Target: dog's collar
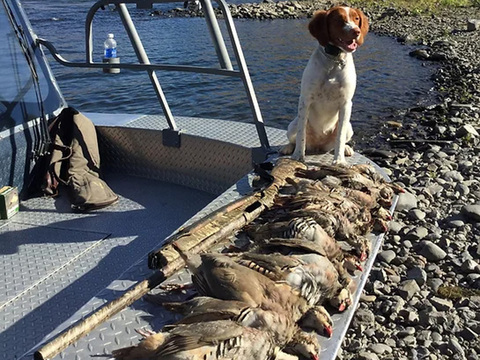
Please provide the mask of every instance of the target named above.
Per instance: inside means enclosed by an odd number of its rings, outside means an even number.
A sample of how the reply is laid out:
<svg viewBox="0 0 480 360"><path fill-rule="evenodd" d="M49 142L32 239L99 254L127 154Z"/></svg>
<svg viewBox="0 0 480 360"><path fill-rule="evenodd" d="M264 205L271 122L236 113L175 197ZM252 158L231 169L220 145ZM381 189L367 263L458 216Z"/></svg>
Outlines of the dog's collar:
<svg viewBox="0 0 480 360"><path fill-rule="evenodd" d="M325 53L332 56L337 57L342 53L342 50L338 47L331 44L327 44L324 48L325 49Z"/></svg>
<svg viewBox="0 0 480 360"><path fill-rule="evenodd" d="M341 55L345 52L343 50L338 47L331 44L327 44L326 46L322 47L323 52L326 57L331 59L338 67L343 68L344 68L346 64L346 60L344 56Z"/></svg>

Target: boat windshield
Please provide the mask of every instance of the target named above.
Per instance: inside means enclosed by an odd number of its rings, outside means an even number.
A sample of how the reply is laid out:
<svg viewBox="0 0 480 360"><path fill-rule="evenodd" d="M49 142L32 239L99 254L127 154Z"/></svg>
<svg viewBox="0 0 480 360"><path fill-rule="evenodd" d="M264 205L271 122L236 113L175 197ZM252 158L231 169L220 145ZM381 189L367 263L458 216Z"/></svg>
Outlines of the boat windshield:
<svg viewBox="0 0 480 360"><path fill-rule="evenodd" d="M34 52L30 47L27 51L29 37L22 37L22 31L28 31L25 24L17 23L13 19L14 25L12 25L10 15L18 17L9 7L0 6L0 40L0 66L0 77L2 86L0 88L0 131L5 130L37 118L41 117L42 113L51 114L62 106L63 100L53 84L44 60L40 57L42 53L37 47ZM38 77L38 82L35 81L35 72ZM26 53L33 54L29 57ZM25 47L21 46L22 41Z"/></svg>

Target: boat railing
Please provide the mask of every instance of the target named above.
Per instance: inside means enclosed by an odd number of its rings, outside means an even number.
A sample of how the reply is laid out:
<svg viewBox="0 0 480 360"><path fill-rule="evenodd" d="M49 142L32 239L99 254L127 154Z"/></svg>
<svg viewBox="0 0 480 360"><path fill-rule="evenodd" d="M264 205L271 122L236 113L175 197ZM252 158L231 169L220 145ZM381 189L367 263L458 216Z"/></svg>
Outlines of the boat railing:
<svg viewBox="0 0 480 360"><path fill-rule="evenodd" d="M99 0L92 6L86 16L85 29L85 50L86 58L85 62L70 62L60 55L52 43L44 39L36 38L36 42L48 49L55 60L65 66L71 67L113 69L125 69L137 71L147 71L169 127L163 131L168 132L168 136L164 136L164 146L178 146L180 133L165 96L155 71L159 70L202 73L240 78L243 82L262 149L266 152L270 152L270 147L263 120L257 99L239 40L233 20L227 4L224 0L215 0L223 16L226 26L238 69L234 69L212 5L211 0L199 0L202 8L218 59L220 68L215 68L183 65L161 64L151 63L133 22L126 4L135 4L139 7L144 7L156 3L165 3L178 2L178 0ZM117 10L137 57L139 63L115 63L93 62L92 22L97 11L109 5L115 5Z"/></svg>

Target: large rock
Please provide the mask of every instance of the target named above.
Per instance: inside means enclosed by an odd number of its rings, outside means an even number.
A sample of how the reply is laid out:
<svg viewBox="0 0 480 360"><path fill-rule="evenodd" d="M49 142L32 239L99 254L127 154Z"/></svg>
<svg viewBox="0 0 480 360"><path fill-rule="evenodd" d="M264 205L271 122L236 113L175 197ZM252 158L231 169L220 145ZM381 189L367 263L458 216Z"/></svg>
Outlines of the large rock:
<svg viewBox="0 0 480 360"><path fill-rule="evenodd" d="M479 135L479 134L475 128L471 125L470 124L466 124L459 128L456 133L456 136L460 138L466 136L478 137Z"/></svg>
<svg viewBox="0 0 480 360"><path fill-rule="evenodd" d="M442 279L436 278L431 278L427 280L427 284L432 288L432 290L436 292L440 286L444 285L444 283Z"/></svg>
<svg viewBox="0 0 480 360"><path fill-rule="evenodd" d="M474 204L472 205L465 205L462 209L462 213L467 219L472 220L475 222L480 222L480 204Z"/></svg>
<svg viewBox="0 0 480 360"><path fill-rule="evenodd" d="M414 208L409 211L408 216L411 220L424 220L426 216L426 213L419 209Z"/></svg>
<svg viewBox="0 0 480 360"><path fill-rule="evenodd" d="M397 221L392 221L388 224L389 232L389 233L394 234L398 234L405 226L405 224L401 222Z"/></svg>
<svg viewBox="0 0 480 360"><path fill-rule="evenodd" d="M357 327L359 325L363 325L372 326L375 321L375 316L372 311L371 311L367 309L358 309L360 310L356 311L354 319L354 323Z"/></svg>
<svg viewBox="0 0 480 360"><path fill-rule="evenodd" d="M427 280L427 274L425 270L418 266L411 269L407 272L407 279L411 280L415 280L419 286L422 286Z"/></svg>
<svg viewBox="0 0 480 360"><path fill-rule="evenodd" d="M452 309L453 307L453 305L452 301L438 297L435 296L431 298L430 301L435 308L439 311L447 311Z"/></svg>
<svg viewBox="0 0 480 360"><path fill-rule="evenodd" d="M428 229L422 226L418 226L420 227L416 227L411 230L406 234L405 239L410 240L419 240L425 238L428 234L429 233Z"/></svg>
<svg viewBox="0 0 480 360"><path fill-rule="evenodd" d="M466 259L462 264L461 266L461 270L464 272L469 273L480 273L480 265L476 262L475 261L470 259Z"/></svg>
<svg viewBox="0 0 480 360"><path fill-rule="evenodd" d="M479 335L474 331L468 327L467 327L463 329L456 335L467 341L472 341L478 338Z"/></svg>
<svg viewBox="0 0 480 360"><path fill-rule="evenodd" d="M459 172L455 170L451 170L444 173L442 177L447 181L458 182L462 182L464 179L460 172Z"/></svg>
<svg viewBox="0 0 480 360"><path fill-rule="evenodd" d="M428 260L432 262L436 262L441 260L445 258L447 254L444 250L437 245L429 241L424 241L423 246L419 252L419 254L423 256Z"/></svg>
<svg viewBox="0 0 480 360"><path fill-rule="evenodd" d="M449 349L455 354L458 354L462 357L460 358L465 358L465 352L463 348L459 343L454 337L451 337L449 340L448 345Z"/></svg>
<svg viewBox="0 0 480 360"><path fill-rule="evenodd" d="M381 355L385 353L392 353L393 349L389 346L385 344L379 343L375 343L377 344L370 344L368 348L370 350L379 355Z"/></svg>
<svg viewBox="0 0 480 360"><path fill-rule="evenodd" d="M412 51L408 54L411 56L421 60L427 60L431 57L430 56L429 52L425 49L416 49Z"/></svg>
<svg viewBox="0 0 480 360"><path fill-rule="evenodd" d="M445 313L437 311L438 310L428 308L419 312L419 325L425 327L429 327L430 329L440 331L442 326L446 321ZM434 333L432 333L432 340L435 341L434 337Z"/></svg>
<svg viewBox="0 0 480 360"><path fill-rule="evenodd" d="M480 20L476 19L469 19L467 22L467 31L476 31L480 29Z"/></svg>
<svg viewBox="0 0 480 360"><path fill-rule="evenodd" d="M402 282L400 286L398 288L398 292L401 297L407 301L411 299L414 295L420 291L420 287L419 286L415 280L407 280L403 282Z"/></svg>
<svg viewBox="0 0 480 360"><path fill-rule="evenodd" d="M359 351L357 359L360 360L379 360L379 357L374 353L366 351Z"/></svg>
<svg viewBox="0 0 480 360"><path fill-rule="evenodd" d="M434 183L426 187L426 192L427 190L429 194L433 196L438 194L444 190L444 187L437 183Z"/></svg>
<svg viewBox="0 0 480 360"><path fill-rule="evenodd" d="M396 206L396 210L399 211L409 210L417 207L417 199L415 195L408 192L404 192L406 193L401 193L399 196L398 202Z"/></svg>
<svg viewBox="0 0 480 360"><path fill-rule="evenodd" d="M392 250L387 250L380 252L377 256L377 260L382 261L386 263L390 263L396 257L396 253Z"/></svg>

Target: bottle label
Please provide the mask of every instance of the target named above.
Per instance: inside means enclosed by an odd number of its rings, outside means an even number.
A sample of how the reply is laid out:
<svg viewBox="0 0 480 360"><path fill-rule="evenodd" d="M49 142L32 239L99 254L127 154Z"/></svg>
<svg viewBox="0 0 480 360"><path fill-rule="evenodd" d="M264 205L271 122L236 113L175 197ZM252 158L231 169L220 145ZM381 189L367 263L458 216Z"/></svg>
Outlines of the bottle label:
<svg viewBox="0 0 480 360"><path fill-rule="evenodd" d="M110 49L105 49L104 56L106 58L116 58L117 56L117 52L116 48L108 48Z"/></svg>

